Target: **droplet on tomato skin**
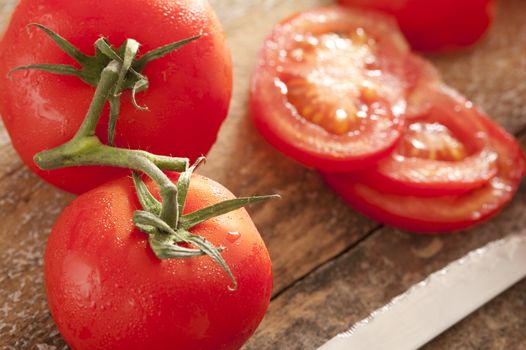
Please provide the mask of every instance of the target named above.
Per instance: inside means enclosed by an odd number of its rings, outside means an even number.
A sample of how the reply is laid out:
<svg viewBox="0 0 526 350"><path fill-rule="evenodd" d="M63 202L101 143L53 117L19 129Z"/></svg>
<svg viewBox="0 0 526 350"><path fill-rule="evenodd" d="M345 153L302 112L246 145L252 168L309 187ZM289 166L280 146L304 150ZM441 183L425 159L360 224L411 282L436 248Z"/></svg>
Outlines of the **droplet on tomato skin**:
<svg viewBox="0 0 526 350"><path fill-rule="evenodd" d="M226 238L229 242L233 243L237 241L240 237L241 236L239 232L235 231L229 231L231 232L227 232Z"/></svg>
<svg viewBox="0 0 526 350"><path fill-rule="evenodd" d="M23 70L16 73L20 75L19 78L28 78L30 74L30 71L28 70Z"/></svg>
<svg viewBox="0 0 526 350"><path fill-rule="evenodd" d="M481 217L481 213L478 211L476 211L472 213L471 216L472 220L479 220Z"/></svg>

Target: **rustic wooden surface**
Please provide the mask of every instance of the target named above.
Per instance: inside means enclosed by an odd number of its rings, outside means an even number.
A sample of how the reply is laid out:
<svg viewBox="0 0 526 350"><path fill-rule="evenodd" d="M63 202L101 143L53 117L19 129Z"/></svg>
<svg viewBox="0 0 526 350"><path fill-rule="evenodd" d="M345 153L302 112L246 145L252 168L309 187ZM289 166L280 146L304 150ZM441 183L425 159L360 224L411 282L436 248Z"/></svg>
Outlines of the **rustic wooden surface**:
<svg viewBox="0 0 526 350"><path fill-rule="evenodd" d="M201 172L223 183L238 195L275 192L283 195L283 200L255 207L249 209L271 252L275 275L274 296L267 317L244 349L313 349L426 276L469 251L497 238L513 233L526 233L526 184L522 186L512 204L496 219L473 230L449 236L415 236L373 223L352 211L324 186L315 172L301 167L276 152L261 139L248 121L246 108L248 80L255 63L256 53L264 37L277 21L299 10L331 2L319 0L212 0L214 6L228 34L235 65L235 86L231 112L209 157L209 161ZM5 130L0 125L0 349L67 349L48 313L42 282L42 257L46 237L57 215L73 197L44 184L24 167L11 147ZM518 136L526 150L526 75L524 57L526 45L526 4L525 0L501 0L498 20L488 37L476 47L459 53L432 57L448 83L470 97L503 126ZM505 293L426 346L426 349L526 349L526 281L522 281ZM6 18L10 0L0 0L0 18Z"/></svg>

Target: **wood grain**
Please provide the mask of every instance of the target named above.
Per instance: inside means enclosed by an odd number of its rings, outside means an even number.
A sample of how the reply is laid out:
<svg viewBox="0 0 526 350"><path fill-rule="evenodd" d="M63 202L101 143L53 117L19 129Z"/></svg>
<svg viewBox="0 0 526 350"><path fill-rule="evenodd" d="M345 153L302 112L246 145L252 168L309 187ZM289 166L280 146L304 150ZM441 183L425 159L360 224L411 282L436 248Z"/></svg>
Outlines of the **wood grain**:
<svg viewBox="0 0 526 350"><path fill-rule="evenodd" d="M201 173L220 181L238 195L280 193L284 200L248 208L269 248L273 261L275 277L274 297L268 315L246 349L312 349L427 275L468 251L503 235L526 228L526 189L523 185L512 205L496 219L474 230L451 236L421 237L382 227L353 212L325 187L315 172L302 167L279 154L260 138L247 118L247 101L249 80L260 44L275 23L299 10L331 2L326 0L211 0L227 32L234 62L235 82L231 111ZM73 197L44 184L24 167L11 147L5 130L0 126L0 284L0 349L68 349L48 314L42 282L42 258L46 237L57 215ZM507 129L516 133L526 128L526 74L524 56L526 41L526 2L519 0L503 0L499 9L499 19L489 36L474 48L459 53L430 57L444 76L444 80L471 98ZM526 343L525 328L526 285L524 281L429 345L429 349L467 349L520 348L520 342ZM10 1L0 4L0 17L5 18Z"/></svg>

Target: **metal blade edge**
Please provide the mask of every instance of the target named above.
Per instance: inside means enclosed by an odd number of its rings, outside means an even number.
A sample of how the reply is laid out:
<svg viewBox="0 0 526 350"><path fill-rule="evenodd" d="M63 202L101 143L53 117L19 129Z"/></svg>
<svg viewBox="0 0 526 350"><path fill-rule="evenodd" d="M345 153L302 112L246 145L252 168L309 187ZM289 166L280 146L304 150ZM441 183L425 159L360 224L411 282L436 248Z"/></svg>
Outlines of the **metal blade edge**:
<svg viewBox="0 0 526 350"><path fill-rule="evenodd" d="M488 244L471 252L432 274L365 318L354 325L347 331L337 335L318 349L320 350L341 350L382 349L397 350L416 349L429 341L526 276L526 234L515 234Z"/></svg>

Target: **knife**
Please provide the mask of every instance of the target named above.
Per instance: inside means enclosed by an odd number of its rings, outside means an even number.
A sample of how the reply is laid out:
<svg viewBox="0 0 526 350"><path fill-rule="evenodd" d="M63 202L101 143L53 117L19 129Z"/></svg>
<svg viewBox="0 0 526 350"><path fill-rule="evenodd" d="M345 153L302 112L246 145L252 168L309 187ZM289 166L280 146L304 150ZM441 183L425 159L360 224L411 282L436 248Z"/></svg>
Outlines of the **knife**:
<svg viewBox="0 0 526 350"><path fill-rule="evenodd" d="M365 319L352 326L349 330L334 337L317 350L403 350L419 348L526 276L526 233L512 235L490 243L449 264L444 268L428 276L427 278L393 299L386 305L375 311Z"/></svg>

